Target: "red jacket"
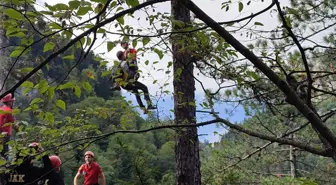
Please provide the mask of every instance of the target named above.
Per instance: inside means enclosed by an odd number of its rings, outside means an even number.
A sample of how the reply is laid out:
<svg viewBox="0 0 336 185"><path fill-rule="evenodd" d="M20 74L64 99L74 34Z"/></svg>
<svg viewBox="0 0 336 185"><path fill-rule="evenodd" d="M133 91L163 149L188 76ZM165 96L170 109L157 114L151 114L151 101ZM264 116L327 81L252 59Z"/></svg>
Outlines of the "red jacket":
<svg viewBox="0 0 336 185"><path fill-rule="evenodd" d="M7 132L9 136L10 134L11 136L12 126L12 125L3 126L7 123L14 123L15 119L13 115L12 116L13 110L11 108L5 105L3 106L2 106L0 110L1 110L0 117L0 132Z"/></svg>
<svg viewBox="0 0 336 185"><path fill-rule="evenodd" d="M100 175L102 174L102 170L100 166L96 162L92 162L90 168L88 164L82 164L78 171L78 172L84 176L84 185L89 185L98 184L99 176Z"/></svg>
<svg viewBox="0 0 336 185"><path fill-rule="evenodd" d="M127 60L129 56L129 54L130 54L134 55L133 56L132 60L136 60L136 50L134 49L129 49L125 51L125 55Z"/></svg>

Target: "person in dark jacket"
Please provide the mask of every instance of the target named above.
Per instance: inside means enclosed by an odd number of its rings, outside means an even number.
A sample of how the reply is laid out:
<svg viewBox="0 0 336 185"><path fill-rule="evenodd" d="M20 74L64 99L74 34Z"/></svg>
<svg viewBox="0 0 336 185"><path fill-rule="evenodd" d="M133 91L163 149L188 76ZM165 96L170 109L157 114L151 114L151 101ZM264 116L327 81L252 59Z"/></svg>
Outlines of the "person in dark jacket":
<svg viewBox="0 0 336 185"><path fill-rule="evenodd" d="M31 161L35 158L31 156L20 157L20 155L16 155L18 156L16 160L17 161L22 160L23 162L18 166L14 167L14 169L10 170L9 174L6 174L7 178L6 176L7 181L4 185L46 185L45 180L49 172L53 171L53 167L48 155L43 155L42 158L43 163L43 167L38 167L33 165L33 161ZM29 147L32 151L34 149L38 152L43 152L43 148L36 142L33 143L29 145Z"/></svg>
<svg viewBox="0 0 336 185"><path fill-rule="evenodd" d="M59 173L60 172L61 160L58 156L54 155L53 155L49 157L49 158L52 164L53 168L54 169L50 172L45 180L45 184L50 185L63 185L65 184L63 179L61 177Z"/></svg>

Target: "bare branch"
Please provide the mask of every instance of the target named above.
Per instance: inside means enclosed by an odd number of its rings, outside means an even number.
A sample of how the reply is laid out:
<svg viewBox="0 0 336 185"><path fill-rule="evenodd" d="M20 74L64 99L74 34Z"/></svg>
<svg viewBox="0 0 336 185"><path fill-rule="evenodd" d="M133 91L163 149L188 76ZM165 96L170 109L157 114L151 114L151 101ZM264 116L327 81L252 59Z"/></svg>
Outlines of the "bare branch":
<svg viewBox="0 0 336 185"><path fill-rule="evenodd" d="M280 4L278 0L273 0L273 3L274 1L276 5L280 16L283 23L283 25L287 30L292 38L294 42L297 46L300 52L302 60L303 63L307 74L308 83L307 96L307 102L308 106L312 106L311 101L311 92L313 81L312 76L311 76L309 67L305 52L305 51L301 45L297 38L293 32L291 28L288 24L284 15L281 9Z"/></svg>

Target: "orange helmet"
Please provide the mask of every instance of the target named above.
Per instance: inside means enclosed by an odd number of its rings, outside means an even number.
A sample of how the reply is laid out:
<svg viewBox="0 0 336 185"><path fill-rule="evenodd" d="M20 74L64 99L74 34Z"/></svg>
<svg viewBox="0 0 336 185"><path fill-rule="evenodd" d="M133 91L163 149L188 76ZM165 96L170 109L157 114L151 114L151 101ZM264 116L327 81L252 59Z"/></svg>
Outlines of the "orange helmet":
<svg viewBox="0 0 336 185"><path fill-rule="evenodd" d="M84 156L89 155L90 155L94 158L95 157L93 152L89 151L87 151Z"/></svg>
<svg viewBox="0 0 336 185"><path fill-rule="evenodd" d="M10 92L9 94L8 94L1 99L1 102L10 102L15 101L15 99Z"/></svg>
<svg viewBox="0 0 336 185"><path fill-rule="evenodd" d="M54 155L50 156L49 158L52 164L53 168L59 168L60 167L62 162L61 161L61 160L58 156Z"/></svg>

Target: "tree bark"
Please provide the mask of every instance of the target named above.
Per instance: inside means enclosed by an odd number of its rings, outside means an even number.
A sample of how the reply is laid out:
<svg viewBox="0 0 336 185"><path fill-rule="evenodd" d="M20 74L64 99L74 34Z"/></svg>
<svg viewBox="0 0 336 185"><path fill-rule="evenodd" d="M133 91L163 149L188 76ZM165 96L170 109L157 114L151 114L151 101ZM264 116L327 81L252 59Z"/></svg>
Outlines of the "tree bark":
<svg viewBox="0 0 336 185"><path fill-rule="evenodd" d="M188 51L181 51L181 48L188 45L186 39L191 38L190 35L183 34L179 35L175 35L172 39L173 58L174 78L173 82L174 88L174 108L175 124L195 124L196 122L195 89L195 81L193 75L194 65L193 67L192 56ZM199 144L197 132L197 127L191 127L189 128L183 128L177 130L175 151L176 155L176 185L200 185L201 183L200 165L199 154ZM177 31L182 29L185 27L190 25L190 11L183 5L184 1L190 1L188 0L171 0L171 12L174 20L180 21L183 24L175 24L173 20L173 31Z"/></svg>
<svg viewBox="0 0 336 185"><path fill-rule="evenodd" d="M5 15L1 13L0 18L1 19L0 22L0 59L0 91L1 89L3 85L4 87L2 91L1 90L0 92L1 94L4 90L5 92L8 88L8 86L6 83L4 86L4 82L7 72L8 72L6 66L7 68L8 62L8 49L4 47L8 46L8 41L5 36L6 35L6 31L2 28L1 24L4 22L2 21L7 19Z"/></svg>
<svg viewBox="0 0 336 185"><path fill-rule="evenodd" d="M296 162L295 149L291 144L289 147L289 152L290 164L290 168L291 176L293 179L296 178ZM290 138L293 139L295 138L295 134L294 133L290 135Z"/></svg>

